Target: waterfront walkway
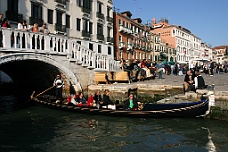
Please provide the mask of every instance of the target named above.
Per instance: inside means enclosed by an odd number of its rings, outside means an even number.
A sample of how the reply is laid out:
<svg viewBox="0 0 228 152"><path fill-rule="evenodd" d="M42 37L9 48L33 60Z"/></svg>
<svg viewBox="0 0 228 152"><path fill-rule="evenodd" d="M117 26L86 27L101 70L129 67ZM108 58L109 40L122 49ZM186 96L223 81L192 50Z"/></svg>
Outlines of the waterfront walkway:
<svg viewBox="0 0 228 152"><path fill-rule="evenodd" d="M221 73L219 74L214 74L214 76L211 76L203 74L202 75L204 78L206 84L209 85L214 84L215 86L215 91L227 91L228 93L228 73ZM156 85L154 84L161 85L168 85L177 86L181 86L183 85L184 77L185 75L182 76L168 75L163 74L163 78L166 78L160 80L156 78L155 80L147 80L140 82L136 82L138 83L147 84Z"/></svg>
<svg viewBox="0 0 228 152"><path fill-rule="evenodd" d="M126 83L105 84L97 85L93 85L89 87L92 90L101 89L99 90L109 89L113 92L119 92L117 93L126 92L130 89L138 88L138 90L149 91L147 92L153 91L157 91L165 93L165 90L169 89L173 90L175 88L182 89L183 87L184 76L168 75L163 74L163 79L155 79L142 81L138 82L134 82L130 84ZM205 75L203 72L202 75L205 79L205 83L208 85L214 84L215 86L215 98L220 100L228 100L228 82L227 77L228 79L228 73L221 73L219 74L215 73L214 76Z"/></svg>

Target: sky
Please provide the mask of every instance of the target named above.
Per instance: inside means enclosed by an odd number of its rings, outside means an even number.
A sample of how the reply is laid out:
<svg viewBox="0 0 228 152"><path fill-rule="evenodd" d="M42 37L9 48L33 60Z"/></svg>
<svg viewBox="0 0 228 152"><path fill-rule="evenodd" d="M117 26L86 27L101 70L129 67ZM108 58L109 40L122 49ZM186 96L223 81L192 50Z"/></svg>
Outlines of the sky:
<svg viewBox="0 0 228 152"><path fill-rule="evenodd" d="M130 11L132 14L132 18L141 18L144 24L150 23L154 17L158 21L163 18L168 19L170 25L177 25L181 26L190 30L192 34L194 34L201 39L201 42L205 42L213 47L218 46L224 45L228 45L228 0L113 0L113 5L116 11L119 12Z"/></svg>

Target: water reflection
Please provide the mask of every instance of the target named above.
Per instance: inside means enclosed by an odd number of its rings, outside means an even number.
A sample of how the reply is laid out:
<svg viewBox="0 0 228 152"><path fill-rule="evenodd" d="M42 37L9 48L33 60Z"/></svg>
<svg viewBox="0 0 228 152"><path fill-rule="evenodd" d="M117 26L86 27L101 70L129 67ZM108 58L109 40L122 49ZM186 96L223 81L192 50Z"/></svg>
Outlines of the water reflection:
<svg viewBox="0 0 228 152"><path fill-rule="evenodd" d="M31 151L35 152L50 151L59 151L63 152L80 151L109 151L118 152L141 151L145 152L158 151L196 151L205 152L228 151L228 134L226 130L228 126L228 122L223 121L200 119L144 119L134 118L112 117L100 116L76 113L64 112L46 108L38 105L34 105L17 110L10 109L9 112L0 115L0 149L4 151Z"/></svg>

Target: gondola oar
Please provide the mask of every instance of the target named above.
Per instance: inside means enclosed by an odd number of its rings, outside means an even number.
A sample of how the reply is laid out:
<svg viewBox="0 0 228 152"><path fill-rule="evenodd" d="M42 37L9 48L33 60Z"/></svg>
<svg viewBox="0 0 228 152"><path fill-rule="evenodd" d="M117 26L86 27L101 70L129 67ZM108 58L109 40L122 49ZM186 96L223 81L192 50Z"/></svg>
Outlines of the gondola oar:
<svg viewBox="0 0 228 152"><path fill-rule="evenodd" d="M57 85L54 85L50 87L40 93L35 96L36 97L37 97L50 90L56 86ZM34 97L35 91L33 91L32 95L30 97L31 101Z"/></svg>
<svg viewBox="0 0 228 152"><path fill-rule="evenodd" d="M48 91L56 86L57 85L54 85L52 86L40 93L35 96L36 97L37 97Z"/></svg>

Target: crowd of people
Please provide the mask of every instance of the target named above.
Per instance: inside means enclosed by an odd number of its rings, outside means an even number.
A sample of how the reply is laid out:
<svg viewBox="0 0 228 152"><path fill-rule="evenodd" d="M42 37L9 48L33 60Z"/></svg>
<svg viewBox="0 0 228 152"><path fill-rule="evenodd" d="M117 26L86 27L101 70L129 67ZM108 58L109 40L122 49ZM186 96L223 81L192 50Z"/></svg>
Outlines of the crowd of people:
<svg viewBox="0 0 228 152"><path fill-rule="evenodd" d="M87 100L86 98L82 92L79 92L78 95L73 95L73 94L67 98L67 102L66 104L73 106L78 106L91 107L95 107L99 109L110 109L115 110L117 109L116 104L119 104L118 101L114 102L110 99L110 91L107 89L105 89L103 95L102 95L100 90L97 90L95 94L90 94L90 95ZM123 110L138 110L138 106L139 102L134 96L131 92L128 99L124 101Z"/></svg>
<svg viewBox="0 0 228 152"><path fill-rule="evenodd" d="M72 94L69 96L68 96L66 104L68 105L75 106L93 107L97 107L99 109L111 109L116 110L116 104L119 104L118 101L114 102L110 99L110 91L107 89L105 89L103 95L102 95L100 90L98 90L93 94L91 93L88 97L88 98L85 97L83 92L79 92L78 94ZM53 83L54 88L55 86L56 92L56 103L59 104L63 104L63 101L62 92L64 88L64 81L61 76L62 75L58 74L55 79ZM126 110L138 110L138 105L139 101L136 99L132 93L129 94L129 99L127 99L124 103L123 109Z"/></svg>
<svg viewBox="0 0 228 152"><path fill-rule="evenodd" d="M47 29L47 24L45 23L43 23L41 27L36 23L33 24L28 26L26 20L21 20L23 21L19 21L17 25L17 29L19 30L32 32L36 33L39 32L45 34L49 34L50 32L48 28ZM7 28L12 28L12 25L11 27L10 23L7 18L4 18L3 14L0 13L0 27ZM4 46L3 45L2 38L3 36L2 37L2 32L0 29L0 47ZM14 42L14 36L12 33L11 40L11 45L12 47L15 43ZM20 38L20 34L19 36L18 34L17 39L16 45L19 45ZM23 46L21 47L25 48L25 37L23 37L22 40L23 43L22 44Z"/></svg>

